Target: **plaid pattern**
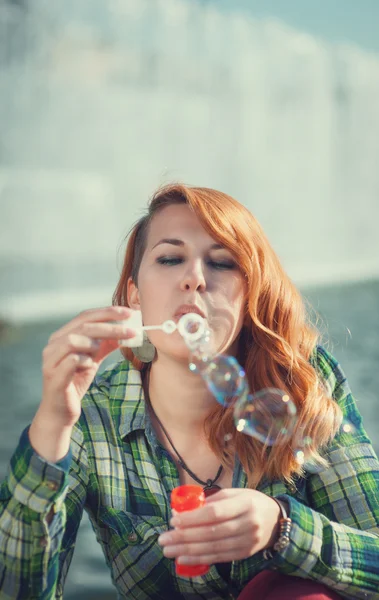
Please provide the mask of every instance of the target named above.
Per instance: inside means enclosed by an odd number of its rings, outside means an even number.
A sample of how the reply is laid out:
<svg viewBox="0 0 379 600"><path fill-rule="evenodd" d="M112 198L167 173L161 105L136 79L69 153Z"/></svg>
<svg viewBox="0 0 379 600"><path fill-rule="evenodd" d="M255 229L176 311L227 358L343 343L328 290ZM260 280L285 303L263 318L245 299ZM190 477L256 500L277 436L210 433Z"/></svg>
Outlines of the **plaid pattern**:
<svg viewBox="0 0 379 600"><path fill-rule="evenodd" d="M64 582L74 549L76 536L83 509L88 513L98 540L102 547L120 598L144 600L235 598L252 577L264 568L276 569L284 573L316 580L332 587L344 597L379 599L379 463L361 422L361 418L340 366L324 348L318 347L313 360L326 384L354 427L354 433L339 433L326 451L331 465L325 470L298 478L295 485L286 487L281 481L261 483L261 492L288 500L293 523L290 544L270 560L265 560L261 552L248 559L232 562L230 582L226 583L213 565L207 575L192 579L177 578L173 560L165 558L157 542L158 535L167 529L170 516L170 492L179 482L177 470L169 455L158 442L145 409L140 373L125 361L113 365L95 379L82 404L82 416L73 431L70 453L57 464L48 463L37 455L30 446L27 427L23 432L18 446L11 460L7 479L0 487L0 599L5 600L31 598L62 599ZM232 487L246 487L246 476L236 458ZM49 526L45 519L52 506L55 514Z"/></svg>

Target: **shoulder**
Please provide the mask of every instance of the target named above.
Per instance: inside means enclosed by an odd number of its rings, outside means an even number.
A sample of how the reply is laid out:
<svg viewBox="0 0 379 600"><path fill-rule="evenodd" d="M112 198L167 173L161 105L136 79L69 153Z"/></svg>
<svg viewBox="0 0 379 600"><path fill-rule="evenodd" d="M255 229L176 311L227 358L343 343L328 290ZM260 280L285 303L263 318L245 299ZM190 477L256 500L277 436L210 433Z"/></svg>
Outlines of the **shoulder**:
<svg viewBox="0 0 379 600"><path fill-rule="evenodd" d="M346 376L339 362L325 347L318 345L314 350L311 358L311 362L318 373L328 395L337 403L341 410L342 414L342 425L340 433L336 436L335 441L342 445L352 445L359 442L372 444L363 425L362 417L358 408L357 402L352 392Z"/></svg>
<svg viewBox="0 0 379 600"><path fill-rule="evenodd" d="M335 398L339 395L341 391L346 394L350 391L345 374L338 360L322 345L316 345L310 359L311 364L316 370L327 390L329 394Z"/></svg>

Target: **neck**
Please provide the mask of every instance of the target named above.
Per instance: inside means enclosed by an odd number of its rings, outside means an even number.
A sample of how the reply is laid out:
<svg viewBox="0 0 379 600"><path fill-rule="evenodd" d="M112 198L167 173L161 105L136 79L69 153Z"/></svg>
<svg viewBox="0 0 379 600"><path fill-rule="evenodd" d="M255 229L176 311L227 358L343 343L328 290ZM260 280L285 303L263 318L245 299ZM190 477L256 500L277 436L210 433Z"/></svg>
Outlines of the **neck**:
<svg viewBox="0 0 379 600"><path fill-rule="evenodd" d="M208 442L205 438L204 421L215 406L216 402L202 378L188 370L188 363L184 365L182 369L175 365L166 365L164 360L151 365L144 381L148 400L151 404L153 422L161 442L169 452L180 468L180 483L198 484L204 486L204 492L206 496L213 494L223 486L231 486L233 473L225 471L220 463L220 459L210 450Z"/></svg>
<svg viewBox="0 0 379 600"><path fill-rule="evenodd" d="M202 435L204 428L204 421L215 406L216 400L209 390L201 376L188 370L188 363L177 363L163 357L152 363L147 380L149 398L155 412L170 432L183 436Z"/></svg>

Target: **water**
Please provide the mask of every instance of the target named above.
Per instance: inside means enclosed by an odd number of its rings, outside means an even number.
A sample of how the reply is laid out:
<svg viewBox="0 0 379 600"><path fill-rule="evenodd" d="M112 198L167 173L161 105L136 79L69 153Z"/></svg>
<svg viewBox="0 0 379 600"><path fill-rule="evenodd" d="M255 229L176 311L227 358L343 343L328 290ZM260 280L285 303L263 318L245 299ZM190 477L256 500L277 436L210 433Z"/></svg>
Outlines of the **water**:
<svg viewBox="0 0 379 600"><path fill-rule="evenodd" d="M364 419L367 430L373 441L375 449L379 454L379 422L378 399L379 377L379 280L364 283L322 288L303 293L310 299L322 318L324 330L329 329L331 341L330 348L344 368ZM9 330L3 329L0 347L1 356L0 365L2 415L0 445L0 478L4 477L9 459L17 443L20 433L33 417L41 397L41 352L51 333L60 326L62 322L44 322ZM95 538L86 515L79 529L77 545L66 585L66 600L82 599L101 600L115 598L107 568L99 546L94 543ZM108 359L113 360L115 355Z"/></svg>
<svg viewBox="0 0 379 600"><path fill-rule="evenodd" d="M116 274L115 249L157 186L173 179L218 188L236 197L258 217L292 278L298 282L342 281L347 278L379 275L379 238L377 234L379 174L376 161L379 151L379 57L341 44L331 45L277 22L258 20L237 11L221 12L214 3L179 0L79 0L36 0L16 3L0 1L0 280L0 316L48 315L49 307L55 305L55 292L67 303L84 290L110 285Z"/></svg>

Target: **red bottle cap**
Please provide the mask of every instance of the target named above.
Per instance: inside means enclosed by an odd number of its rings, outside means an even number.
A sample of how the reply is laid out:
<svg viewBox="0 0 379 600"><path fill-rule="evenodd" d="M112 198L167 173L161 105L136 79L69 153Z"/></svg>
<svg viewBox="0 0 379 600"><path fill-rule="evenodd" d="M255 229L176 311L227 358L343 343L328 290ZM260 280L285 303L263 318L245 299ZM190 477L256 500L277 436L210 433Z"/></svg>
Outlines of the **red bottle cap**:
<svg viewBox="0 0 379 600"><path fill-rule="evenodd" d="M205 495L202 487L197 485L184 485L174 488L171 494L171 507L178 512L190 511L199 508L205 504ZM178 564L176 559L175 561L176 573L181 576L186 577L193 577L205 574L209 571L209 565L200 564L198 565L188 565Z"/></svg>
<svg viewBox="0 0 379 600"><path fill-rule="evenodd" d="M182 485L174 488L171 494L171 507L178 512L187 511L193 510L200 507L204 505L205 501L205 495L202 487L197 485Z"/></svg>

